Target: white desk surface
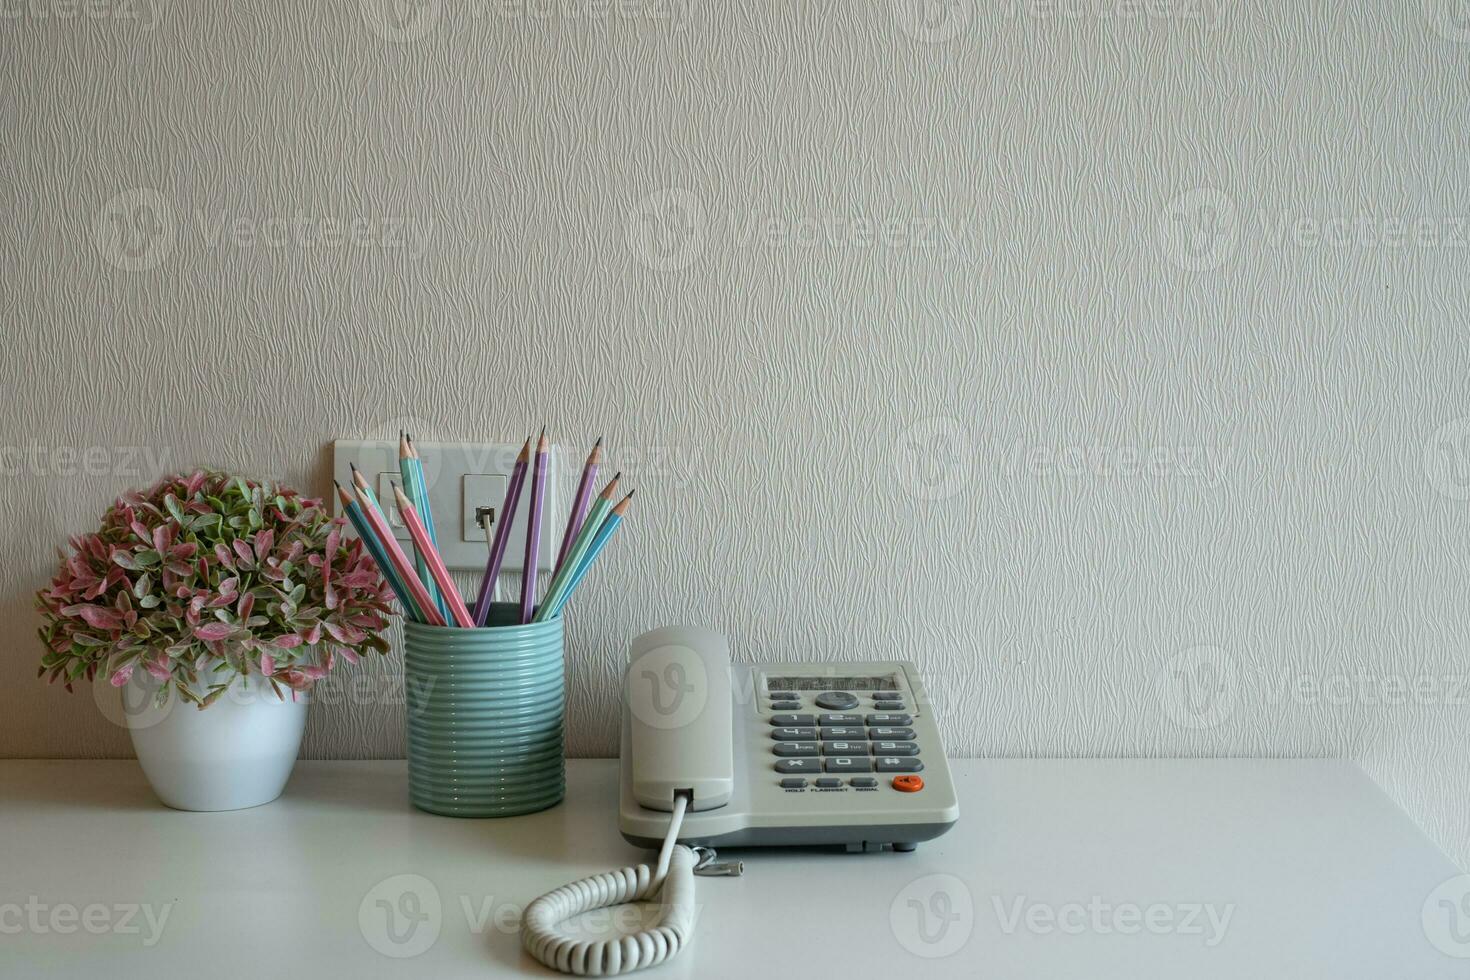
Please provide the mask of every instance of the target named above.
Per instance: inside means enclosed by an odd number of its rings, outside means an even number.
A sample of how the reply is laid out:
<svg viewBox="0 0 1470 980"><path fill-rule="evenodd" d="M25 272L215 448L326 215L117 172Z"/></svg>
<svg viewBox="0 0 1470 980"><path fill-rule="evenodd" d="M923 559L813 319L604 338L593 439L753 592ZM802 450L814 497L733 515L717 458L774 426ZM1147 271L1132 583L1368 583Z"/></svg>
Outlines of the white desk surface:
<svg viewBox="0 0 1470 980"><path fill-rule="evenodd" d="M1470 912L1455 921L1454 891L1431 892L1460 873L1362 772L1347 762L1296 760L956 760L962 815L952 832L905 855L780 850L744 851L745 877L699 879L700 920L690 947L650 977L926 977L1414 978L1470 976L1470 931ZM647 859L616 834L614 761L570 762L566 803L540 814L505 820L457 820L422 814L408 807L403 762L300 762L283 798L262 808L218 814L175 813L155 802L135 762L10 761L0 769L0 976L140 978L474 977L548 973L523 953L510 916L535 896L574 878Z"/></svg>

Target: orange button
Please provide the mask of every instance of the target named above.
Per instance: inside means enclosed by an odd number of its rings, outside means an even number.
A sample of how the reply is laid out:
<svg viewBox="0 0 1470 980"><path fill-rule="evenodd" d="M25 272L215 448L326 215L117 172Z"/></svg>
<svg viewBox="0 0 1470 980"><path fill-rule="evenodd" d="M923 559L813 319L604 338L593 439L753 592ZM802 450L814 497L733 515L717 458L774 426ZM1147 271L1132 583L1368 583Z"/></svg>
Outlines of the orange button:
<svg viewBox="0 0 1470 980"><path fill-rule="evenodd" d="M893 778L892 783L893 788L902 792L917 792L923 789L924 785L922 778L916 775L900 775Z"/></svg>

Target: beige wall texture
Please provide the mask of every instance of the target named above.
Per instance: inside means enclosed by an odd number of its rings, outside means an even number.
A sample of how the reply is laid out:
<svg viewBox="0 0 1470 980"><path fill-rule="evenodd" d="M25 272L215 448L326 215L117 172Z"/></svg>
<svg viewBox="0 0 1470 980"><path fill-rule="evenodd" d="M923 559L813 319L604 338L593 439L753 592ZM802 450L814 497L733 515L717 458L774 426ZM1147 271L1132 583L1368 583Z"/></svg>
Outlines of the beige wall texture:
<svg viewBox="0 0 1470 980"><path fill-rule="evenodd" d="M941 702L949 752L970 755L1346 756L1357 760L1461 863L1470 858L1470 331L1470 25L1454 2L1003 0L996 3L655 0L312 3L0 0L0 315L4 315L0 755L127 756L128 741L86 692L70 697L37 684L32 593L52 572L55 545L93 524L113 495L169 469L208 463L329 492L330 441L413 429L422 439L519 440L544 423L574 460L599 433L640 495L633 519L577 602L570 625L570 745L575 754L615 754L616 677L629 638L658 624L691 620L727 631L742 659L912 657ZM404 751L399 664L388 660L345 669L321 692L304 752L312 757L392 757Z"/></svg>

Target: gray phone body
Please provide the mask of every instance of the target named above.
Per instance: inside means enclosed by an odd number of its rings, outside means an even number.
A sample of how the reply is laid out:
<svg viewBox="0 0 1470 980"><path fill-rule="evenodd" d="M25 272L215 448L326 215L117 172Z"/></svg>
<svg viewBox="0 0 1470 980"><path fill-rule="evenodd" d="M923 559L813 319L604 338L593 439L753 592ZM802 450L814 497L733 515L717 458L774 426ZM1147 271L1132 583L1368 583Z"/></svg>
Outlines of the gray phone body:
<svg viewBox="0 0 1470 980"><path fill-rule="evenodd" d="M958 803L932 708L913 664L902 661L744 665L729 663L723 637L701 630L675 626L644 635L634 642L625 690L621 745L620 832L638 846L658 847L670 822L665 808L648 807L647 785L661 782L677 790L682 776L661 780L660 764L673 751L707 759L722 775L719 804L701 808L698 793L678 835L680 842L721 847L841 845L850 850L910 849L947 831L958 820ZM651 733L641 720L649 711L631 694L641 682L656 683L656 676L639 665L655 662L666 671L669 652L686 645L692 670L714 672L728 663L728 681L711 680L708 697L729 697L731 710L700 711L686 722ZM872 771L884 757L873 753L904 742L922 768L913 773ZM783 715L840 715L864 724L793 726L777 724ZM787 746L798 752L810 752L810 742L801 736L808 728L816 731L816 752L804 756L777 756L778 730L788 737ZM777 764L787 758L807 758L816 767L808 774L778 772ZM857 702L849 711L838 711L817 703L840 693ZM896 728L910 730L913 737L890 740L857 736ZM869 716L907 715L908 725L866 725ZM896 776L918 776L923 788L908 792L896 788ZM845 730L847 739L822 739L822 728ZM902 704L903 712L877 711L878 704ZM827 771L831 765L856 765L856 770ZM829 746L843 746L843 756L828 756ZM899 695L878 703L873 693ZM702 772L691 772L687 781L698 782ZM646 758L635 760L635 742ZM868 743L867 757L861 756L860 742ZM654 650L654 661L639 658ZM773 700L771 693L795 696ZM828 762L847 757L851 763Z"/></svg>

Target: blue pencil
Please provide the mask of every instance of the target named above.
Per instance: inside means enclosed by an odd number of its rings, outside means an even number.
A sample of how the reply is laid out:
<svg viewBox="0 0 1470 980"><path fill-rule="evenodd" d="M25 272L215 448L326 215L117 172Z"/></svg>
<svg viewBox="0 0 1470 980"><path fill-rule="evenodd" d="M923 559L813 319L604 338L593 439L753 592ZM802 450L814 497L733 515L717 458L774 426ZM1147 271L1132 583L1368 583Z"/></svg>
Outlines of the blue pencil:
<svg viewBox="0 0 1470 980"><path fill-rule="evenodd" d="M343 508L359 537L397 597L405 614L416 621L423 622L423 617L417 605L409 594L384 553L378 540L362 513L359 505L346 490L334 481Z"/></svg>
<svg viewBox="0 0 1470 980"><path fill-rule="evenodd" d="M437 551L438 545L422 462L413 443L411 434L400 433L399 460L404 492L419 515L430 540ZM416 567L430 597L439 609L446 622L452 621L448 604L429 572L428 565L422 552L416 550Z"/></svg>
<svg viewBox="0 0 1470 980"><path fill-rule="evenodd" d="M543 615L538 615L537 620L550 619L559 615L582 580L587 574L600 553L623 520L634 492L632 491L618 504L611 511L600 526L585 556L574 572L552 608Z"/></svg>

